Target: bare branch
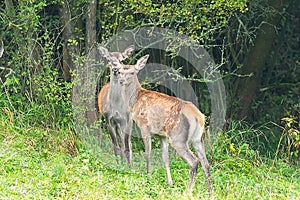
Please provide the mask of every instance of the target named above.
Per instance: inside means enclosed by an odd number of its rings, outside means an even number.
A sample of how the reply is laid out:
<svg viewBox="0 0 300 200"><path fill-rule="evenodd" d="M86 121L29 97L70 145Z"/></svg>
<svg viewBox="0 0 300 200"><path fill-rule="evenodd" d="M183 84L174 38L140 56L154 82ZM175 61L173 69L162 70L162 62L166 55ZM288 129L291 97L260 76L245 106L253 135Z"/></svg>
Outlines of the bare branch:
<svg viewBox="0 0 300 200"><path fill-rule="evenodd" d="M5 69L5 71L9 71L8 74L7 73L4 77L6 78L13 73L15 72L10 68L4 67L0 67L0 69L4 71Z"/></svg>
<svg viewBox="0 0 300 200"><path fill-rule="evenodd" d="M4 44L2 40L1 39L1 43L0 54L0 59L2 57L4 50Z"/></svg>

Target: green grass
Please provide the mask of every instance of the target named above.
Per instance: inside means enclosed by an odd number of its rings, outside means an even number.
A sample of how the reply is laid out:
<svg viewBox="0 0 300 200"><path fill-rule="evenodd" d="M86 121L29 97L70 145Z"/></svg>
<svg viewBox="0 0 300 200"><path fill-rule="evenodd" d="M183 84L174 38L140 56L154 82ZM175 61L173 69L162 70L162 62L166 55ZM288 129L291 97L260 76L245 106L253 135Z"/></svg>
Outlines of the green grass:
<svg viewBox="0 0 300 200"><path fill-rule="evenodd" d="M192 196L185 196L185 191L189 172L187 164L183 161L171 150L171 171L175 186L167 186L165 172L161 161L159 149L154 149L153 162L153 172L150 176L146 172L146 165L141 150L135 150L133 165L129 168L124 161L116 162L109 140L104 138L104 142L100 145L90 144L77 140L75 143L75 137L70 130L46 130L40 127L33 127L22 125L15 125L3 116L0 120L0 199L135 199L208 199L209 197L202 170L199 171ZM213 180L213 185L216 199L300 199L300 173L299 166L293 166L278 160L274 166L271 160L262 157L245 145L236 145L236 152L216 150L210 152L208 156L211 163L211 169ZM218 148L225 148L218 144Z"/></svg>

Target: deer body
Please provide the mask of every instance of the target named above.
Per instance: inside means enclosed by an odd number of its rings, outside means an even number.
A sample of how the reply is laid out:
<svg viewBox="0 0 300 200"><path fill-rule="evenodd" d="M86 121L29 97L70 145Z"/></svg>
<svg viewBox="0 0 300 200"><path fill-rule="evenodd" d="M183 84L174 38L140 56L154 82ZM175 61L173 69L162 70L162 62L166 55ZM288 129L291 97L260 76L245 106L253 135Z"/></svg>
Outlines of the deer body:
<svg viewBox="0 0 300 200"><path fill-rule="evenodd" d="M137 74L146 64L148 56L144 56L138 60L136 65L123 65L119 71L120 75L120 83L125 87L125 97L129 103L130 112L132 113L132 118L141 130L142 138L145 144L145 154L147 165L147 171L151 173L151 134L159 136L161 141L162 156L166 171L168 184L173 184L170 172L169 164L168 141L176 151L188 164L190 168L190 177L187 189L187 193L191 193L194 184L199 162L201 163L208 185L209 193L213 199L213 192L209 167L209 163L206 157L204 146L204 125L205 121L204 116L197 108L195 105L190 102L181 99L157 92L143 89L138 81ZM189 148L189 142L192 144L198 156L194 155Z"/></svg>
<svg viewBox="0 0 300 200"><path fill-rule="evenodd" d="M116 157L119 153L120 149L117 136L119 136L121 143L121 152L123 157L127 159L125 160L130 164L132 160L132 147L130 138L131 136L132 125L132 121L130 113L128 109L128 105L125 100L122 91L121 86L118 80L118 65L115 65L120 61L124 60L132 54L134 50L132 46L128 48L122 53L116 52L109 52L105 47L99 46L99 50L102 56L106 58L109 62L110 66L110 82L103 86L99 93L98 98L98 105L100 113L104 116L106 120L107 126L114 148L114 153Z"/></svg>

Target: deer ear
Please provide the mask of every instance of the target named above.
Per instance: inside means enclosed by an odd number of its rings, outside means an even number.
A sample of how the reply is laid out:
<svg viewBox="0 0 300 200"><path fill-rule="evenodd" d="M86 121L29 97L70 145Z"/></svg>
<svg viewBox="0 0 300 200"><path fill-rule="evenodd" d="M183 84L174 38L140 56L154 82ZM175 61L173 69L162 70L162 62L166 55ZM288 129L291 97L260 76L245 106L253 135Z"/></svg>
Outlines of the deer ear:
<svg viewBox="0 0 300 200"><path fill-rule="evenodd" d="M101 56L105 58L106 58L107 61L112 62L110 63L116 62L117 59L120 59L120 55L119 57L120 53L118 52L112 52L112 53L108 51L108 49L100 45L98 45L98 49L100 53Z"/></svg>
<svg viewBox="0 0 300 200"><path fill-rule="evenodd" d="M104 47L100 45L98 45L98 49L100 53L101 56L107 59L110 59L110 54L107 48Z"/></svg>
<svg viewBox="0 0 300 200"><path fill-rule="evenodd" d="M139 59L136 64L135 67L136 70L140 70L144 68L146 64L149 57L149 54L148 54L144 56Z"/></svg>
<svg viewBox="0 0 300 200"><path fill-rule="evenodd" d="M124 58L124 60L129 57L132 56L135 50L134 47L134 45L132 45L130 46L124 50L124 52L122 54Z"/></svg>

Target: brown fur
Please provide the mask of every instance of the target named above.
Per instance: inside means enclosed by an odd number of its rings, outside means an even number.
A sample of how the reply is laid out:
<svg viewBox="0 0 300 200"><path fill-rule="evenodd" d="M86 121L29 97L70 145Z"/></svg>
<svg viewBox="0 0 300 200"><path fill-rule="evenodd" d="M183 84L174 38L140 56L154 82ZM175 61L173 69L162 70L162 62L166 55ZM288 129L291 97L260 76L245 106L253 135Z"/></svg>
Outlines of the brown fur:
<svg viewBox="0 0 300 200"><path fill-rule="evenodd" d="M133 119L141 126L152 126L156 124L161 124L160 128L155 132L165 132L168 134L180 121L179 115L181 114L181 109L183 104L181 100L175 97L172 97L158 92L141 89L139 91L137 99L132 110L133 115ZM159 117L154 118L155 115Z"/></svg>
<svg viewBox="0 0 300 200"><path fill-rule="evenodd" d="M110 87L110 83L108 83L104 85L101 89L98 95L98 106L99 110L102 115L104 114L104 110L105 98L107 97Z"/></svg>

